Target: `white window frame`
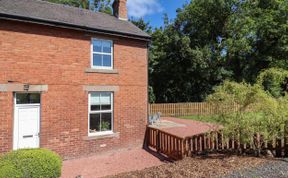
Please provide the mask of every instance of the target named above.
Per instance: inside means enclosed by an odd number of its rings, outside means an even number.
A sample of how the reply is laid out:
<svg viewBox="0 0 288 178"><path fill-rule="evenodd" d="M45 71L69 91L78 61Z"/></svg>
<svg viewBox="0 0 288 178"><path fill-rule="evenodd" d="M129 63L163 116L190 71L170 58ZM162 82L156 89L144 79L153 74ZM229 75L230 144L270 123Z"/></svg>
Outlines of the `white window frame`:
<svg viewBox="0 0 288 178"><path fill-rule="evenodd" d="M112 70L114 67L114 47L113 47L114 45L112 40L103 39L95 38L91 38L91 68L94 69L103 69ZM111 55L111 67L99 66L94 66L93 63L93 54L107 55ZM93 46L93 42L94 40L107 41L111 42L111 53L95 52L94 53Z"/></svg>
<svg viewBox="0 0 288 178"><path fill-rule="evenodd" d="M89 92L88 97L88 136L96 136L107 135L114 134L113 129L114 131L114 93L109 91L98 91L96 92ZM94 133L90 133L90 114L105 113L110 113L111 111L111 131L103 131ZM96 111L91 111L91 94L94 93L110 93L111 97L111 108L110 110Z"/></svg>

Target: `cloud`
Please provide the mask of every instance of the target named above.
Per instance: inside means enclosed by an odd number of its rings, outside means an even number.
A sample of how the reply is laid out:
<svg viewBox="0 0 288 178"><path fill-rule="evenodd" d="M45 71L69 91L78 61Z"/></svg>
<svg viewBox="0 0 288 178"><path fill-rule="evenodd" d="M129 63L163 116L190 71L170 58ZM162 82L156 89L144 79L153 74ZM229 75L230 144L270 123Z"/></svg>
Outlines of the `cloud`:
<svg viewBox="0 0 288 178"><path fill-rule="evenodd" d="M144 16L153 14L158 13L163 11L163 9L160 3L155 0L129 0L127 1L128 15L133 17L138 18L144 17Z"/></svg>

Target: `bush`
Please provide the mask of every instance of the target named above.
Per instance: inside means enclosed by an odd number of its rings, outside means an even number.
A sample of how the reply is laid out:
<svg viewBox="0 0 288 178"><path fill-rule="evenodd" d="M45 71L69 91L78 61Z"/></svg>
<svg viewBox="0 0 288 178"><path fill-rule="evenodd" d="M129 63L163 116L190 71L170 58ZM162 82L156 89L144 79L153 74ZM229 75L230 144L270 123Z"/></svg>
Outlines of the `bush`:
<svg viewBox="0 0 288 178"><path fill-rule="evenodd" d="M61 176L61 172L62 162L60 156L53 152L45 149L24 149L10 152L2 156L0 160L0 178L53 178L57 178Z"/></svg>
<svg viewBox="0 0 288 178"><path fill-rule="evenodd" d="M240 83L225 81L222 85L217 87L214 94L210 95L207 99L212 105L220 111L219 117L218 119L224 127L224 134L229 138L235 138L242 143L254 143L254 148L258 149L256 155L259 155L264 141L271 142L275 138L283 138L285 124L288 120L288 95L282 97L276 98L271 95L270 92L266 91L259 85L251 85L244 83ZM263 139L254 142L255 136L256 133L262 135ZM227 110L227 108L235 104L238 106L236 110Z"/></svg>
<svg viewBox="0 0 288 178"><path fill-rule="evenodd" d="M288 92L287 88L288 82L288 71L283 69L274 68L270 68L261 72L259 76L257 78L257 84L263 87L264 90L269 92L272 96L278 98L283 96Z"/></svg>
<svg viewBox="0 0 288 178"><path fill-rule="evenodd" d="M21 178L21 174L20 170L17 169L13 163L7 160L0 160L0 178Z"/></svg>

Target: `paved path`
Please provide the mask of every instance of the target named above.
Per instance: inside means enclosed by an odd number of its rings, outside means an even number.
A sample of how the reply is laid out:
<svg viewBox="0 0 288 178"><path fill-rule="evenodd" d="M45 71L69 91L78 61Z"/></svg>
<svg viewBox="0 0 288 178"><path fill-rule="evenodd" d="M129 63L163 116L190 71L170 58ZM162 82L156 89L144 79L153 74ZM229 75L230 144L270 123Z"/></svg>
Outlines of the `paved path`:
<svg viewBox="0 0 288 178"><path fill-rule="evenodd" d="M231 174L224 177L222 178L287 178L288 176L288 159L281 159L283 160L274 161L270 161L262 165L257 167L239 171L236 171Z"/></svg>
<svg viewBox="0 0 288 178"><path fill-rule="evenodd" d="M144 150L140 148L134 148L130 149L101 154L101 155L94 156L72 160L64 161L62 171L62 178L74 178L80 174L83 178L94 178L118 174L124 172L139 170L146 168L160 165L165 163L156 157Z"/></svg>
<svg viewBox="0 0 288 178"><path fill-rule="evenodd" d="M128 149L120 151L116 151L108 153L104 153L100 155L83 158L72 160L64 161L62 170L62 178L74 178L80 174L83 178L94 178L106 176L111 175L115 175L120 173L141 170L145 168L157 166L165 163L161 161L163 158L158 158L144 150L139 148L135 148L133 149ZM164 120L169 121L159 126L159 129L163 130L172 134L182 137L190 136L198 134L203 133L219 128L219 126L212 124L197 121L189 120L174 118L169 118L165 117L160 119Z"/></svg>

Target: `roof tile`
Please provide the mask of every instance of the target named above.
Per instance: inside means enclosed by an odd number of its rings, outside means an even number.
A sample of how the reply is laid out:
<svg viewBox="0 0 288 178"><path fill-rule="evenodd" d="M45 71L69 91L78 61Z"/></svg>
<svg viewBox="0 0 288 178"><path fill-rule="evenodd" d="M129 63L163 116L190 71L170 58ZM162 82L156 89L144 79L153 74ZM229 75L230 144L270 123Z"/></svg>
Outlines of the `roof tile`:
<svg viewBox="0 0 288 178"><path fill-rule="evenodd" d="M81 27L86 27L96 30L94 31L101 30L106 31L112 33L121 34L134 36L142 38L150 38L150 36L146 33L141 30L129 21L120 20L117 18L111 15L99 12L94 12L84 9L72 7L66 5L50 3L45 1L35 0L0 0L0 17L4 15L9 15L14 16L25 17L37 20L42 20L52 22L64 23Z"/></svg>

